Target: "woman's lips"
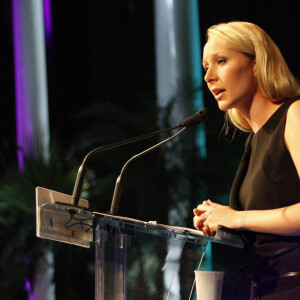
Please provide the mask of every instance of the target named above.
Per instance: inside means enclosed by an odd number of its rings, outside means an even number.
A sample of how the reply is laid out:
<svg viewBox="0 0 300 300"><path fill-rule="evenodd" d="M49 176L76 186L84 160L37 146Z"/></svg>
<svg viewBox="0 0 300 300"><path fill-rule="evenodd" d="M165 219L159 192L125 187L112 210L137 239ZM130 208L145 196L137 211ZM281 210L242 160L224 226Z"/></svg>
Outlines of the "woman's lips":
<svg viewBox="0 0 300 300"><path fill-rule="evenodd" d="M225 93L225 90L223 90L221 91L215 95L215 99L218 101L222 99Z"/></svg>
<svg viewBox="0 0 300 300"><path fill-rule="evenodd" d="M218 100L218 101L222 99L224 95L226 90L225 89L215 88L211 90L213 91L212 92L214 95L216 100Z"/></svg>

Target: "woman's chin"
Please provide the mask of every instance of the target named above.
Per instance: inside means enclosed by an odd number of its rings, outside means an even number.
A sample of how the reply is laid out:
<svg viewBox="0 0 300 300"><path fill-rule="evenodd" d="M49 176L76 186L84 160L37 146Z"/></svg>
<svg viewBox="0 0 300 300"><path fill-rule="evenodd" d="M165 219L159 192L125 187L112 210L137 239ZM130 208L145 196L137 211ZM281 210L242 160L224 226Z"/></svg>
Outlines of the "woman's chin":
<svg viewBox="0 0 300 300"><path fill-rule="evenodd" d="M219 101L218 104L219 109L222 111L227 111L227 110L231 108L227 106L229 105L225 105L227 104L222 101Z"/></svg>
<svg viewBox="0 0 300 300"><path fill-rule="evenodd" d="M237 101L230 100L226 99L222 98L224 99L218 101L218 106L221 111L226 111L228 110L236 107Z"/></svg>

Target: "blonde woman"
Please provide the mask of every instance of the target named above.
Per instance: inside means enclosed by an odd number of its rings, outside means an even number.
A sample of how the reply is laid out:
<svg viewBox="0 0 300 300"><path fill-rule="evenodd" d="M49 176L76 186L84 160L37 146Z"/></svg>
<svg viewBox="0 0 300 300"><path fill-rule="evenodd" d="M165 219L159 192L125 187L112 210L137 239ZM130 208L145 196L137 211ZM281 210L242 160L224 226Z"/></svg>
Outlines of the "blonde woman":
<svg viewBox="0 0 300 300"><path fill-rule="evenodd" d="M241 130L250 132L246 144L244 153L232 187L229 206L220 205L210 200L205 201L194 209L194 226L206 235L213 236L219 224L239 231L245 243L245 249L249 254L249 259L244 264L245 270L252 269L246 277L251 273L251 287L248 293L253 299L274 300L290 296L299 297L300 293L300 103L300 85L291 73L277 46L265 32L255 24L244 22L230 22L213 26L207 30L207 41L203 53L203 66L206 72L205 80L209 89L214 96L220 109L225 112L232 124ZM238 300L251 299L245 295L237 295Z"/></svg>

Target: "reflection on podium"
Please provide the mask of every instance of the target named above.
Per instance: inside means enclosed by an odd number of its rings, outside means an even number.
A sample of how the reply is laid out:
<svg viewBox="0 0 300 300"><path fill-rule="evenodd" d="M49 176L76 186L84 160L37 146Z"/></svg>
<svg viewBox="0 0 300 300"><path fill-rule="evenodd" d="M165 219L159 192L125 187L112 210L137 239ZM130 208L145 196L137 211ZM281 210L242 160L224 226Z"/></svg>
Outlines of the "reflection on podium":
<svg viewBox="0 0 300 300"><path fill-rule="evenodd" d="M39 237L72 244L88 248L91 243L95 243L95 300L155 299L170 300L174 299L181 300L195 299L194 278L194 271L200 268L205 252L206 247L209 241L225 244L237 247L242 247L242 243L239 237L230 230L220 228L214 238L206 237L198 231L192 229L158 224L152 221L146 222L134 219L89 211L87 200L80 199L78 206L71 205L72 197L68 195L38 187L36 187L36 206L37 236Z"/></svg>

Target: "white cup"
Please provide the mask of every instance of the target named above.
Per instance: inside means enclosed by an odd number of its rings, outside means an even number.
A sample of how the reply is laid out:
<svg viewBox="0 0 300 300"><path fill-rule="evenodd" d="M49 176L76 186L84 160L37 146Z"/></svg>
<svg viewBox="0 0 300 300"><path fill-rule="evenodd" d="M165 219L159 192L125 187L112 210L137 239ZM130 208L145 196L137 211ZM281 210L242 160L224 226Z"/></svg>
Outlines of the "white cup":
<svg viewBox="0 0 300 300"><path fill-rule="evenodd" d="M222 290L223 284L224 272L218 271L195 271L196 284L197 300L221 300Z"/></svg>

